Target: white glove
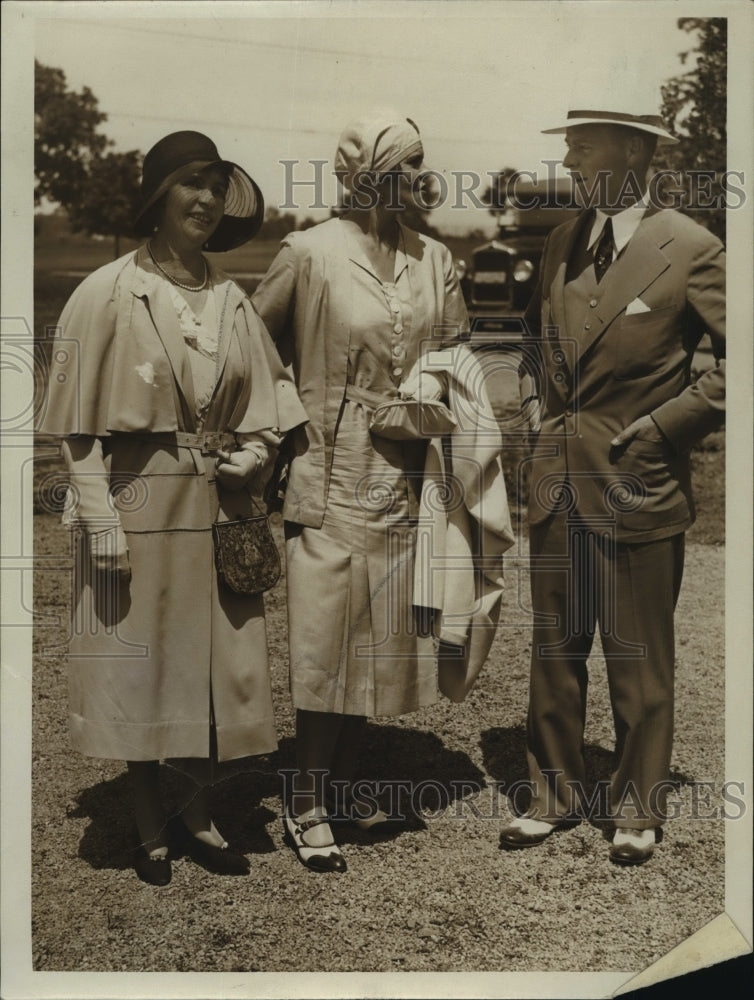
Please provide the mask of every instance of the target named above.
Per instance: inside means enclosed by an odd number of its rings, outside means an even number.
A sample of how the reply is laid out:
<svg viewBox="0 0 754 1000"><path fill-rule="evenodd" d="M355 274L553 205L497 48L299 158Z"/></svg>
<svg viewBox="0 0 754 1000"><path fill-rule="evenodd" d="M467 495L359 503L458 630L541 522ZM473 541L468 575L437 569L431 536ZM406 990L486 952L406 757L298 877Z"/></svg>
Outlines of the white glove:
<svg viewBox="0 0 754 1000"><path fill-rule="evenodd" d="M274 427L254 433L240 433L236 435L241 448L233 452L219 451L216 465L217 479L221 486L231 491L240 491L262 469L266 466L281 440L279 432Z"/></svg>
<svg viewBox="0 0 754 1000"><path fill-rule="evenodd" d="M256 472L261 468L265 461L256 449L244 446L241 450L230 452L219 451L216 466L216 474L218 483L224 488L234 492L243 489Z"/></svg>
<svg viewBox="0 0 754 1000"><path fill-rule="evenodd" d="M108 474L104 465L101 439L94 437L83 436L63 441L62 453L69 473L71 503L63 518L68 525L82 524L89 536L92 565L96 571L117 573L118 577L127 581L131 576L126 538L110 496Z"/></svg>
<svg viewBox="0 0 754 1000"><path fill-rule="evenodd" d="M114 527L89 533L90 553L93 568L97 571L117 574L118 578L127 582L131 579L131 573L128 548L125 535L119 524Z"/></svg>

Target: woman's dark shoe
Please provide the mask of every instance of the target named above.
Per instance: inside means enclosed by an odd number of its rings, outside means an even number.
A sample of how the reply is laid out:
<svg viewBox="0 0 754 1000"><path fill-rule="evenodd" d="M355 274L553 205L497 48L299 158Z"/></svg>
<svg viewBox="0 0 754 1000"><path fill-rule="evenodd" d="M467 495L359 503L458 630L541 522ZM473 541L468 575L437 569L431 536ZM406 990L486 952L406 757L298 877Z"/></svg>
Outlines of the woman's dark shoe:
<svg viewBox="0 0 754 1000"><path fill-rule="evenodd" d="M246 857L230 849L227 844L221 847L209 844L197 838L190 832L181 816L176 816L171 819L169 826L171 841L178 852L185 852L199 865L212 873L222 875L247 875L250 871L250 866Z"/></svg>
<svg viewBox="0 0 754 1000"><path fill-rule="evenodd" d="M194 861L207 870L216 874L232 876L250 874L250 865L247 858L243 855L231 850L226 843L222 848L209 844L190 835L186 845L189 854Z"/></svg>
<svg viewBox="0 0 754 1000"><path fill-rule="evenodd" d="M164 886L170 883L172 876L172 869L170 860L167 855L152 856L144 846L140 845L135 848L133 858L133 867L140 880L148 884L156 886Z"/></svg>
<svg viewBox="0 0 754 1000"><path fill-rule="evenodd" d="M286 808L283 820L284 831L286 843L293 848L298 858L305 867L315 872L344 872L348 869L345 859L333 839L325 845L308 845L304 839L307 832L314 827L321 825L329 826L329 819L327 815L318 815L312 812L298 818L291 816Z"/></svg>

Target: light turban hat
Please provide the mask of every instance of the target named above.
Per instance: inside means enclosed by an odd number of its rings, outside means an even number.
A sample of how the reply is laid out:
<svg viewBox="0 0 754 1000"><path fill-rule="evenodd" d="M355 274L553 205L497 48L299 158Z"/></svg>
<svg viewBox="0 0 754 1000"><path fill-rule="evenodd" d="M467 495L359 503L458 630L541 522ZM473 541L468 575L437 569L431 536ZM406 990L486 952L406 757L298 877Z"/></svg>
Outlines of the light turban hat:
<svg viewBox="0 0 754 1000"><path fill-rule="evenodd" d="M377 177L393 169L402 161L419 152L424 153L418 128L412 120L389 112L374 112L349 124L341 134L335 158L335 172L347 190L354 191L354 179L361 173Z"/></svg>

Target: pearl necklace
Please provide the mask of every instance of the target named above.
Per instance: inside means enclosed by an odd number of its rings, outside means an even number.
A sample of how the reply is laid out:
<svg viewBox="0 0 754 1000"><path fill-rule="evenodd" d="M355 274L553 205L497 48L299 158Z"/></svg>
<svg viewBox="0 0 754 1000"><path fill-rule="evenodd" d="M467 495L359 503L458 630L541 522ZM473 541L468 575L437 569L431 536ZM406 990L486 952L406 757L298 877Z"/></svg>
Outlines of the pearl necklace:
<svg viewBox="0 0 754 1000"><path fill-rule="evenodd" d="M206 259L202 257L204 268L204 277L202 282L196 286L186 284L179 281L164 269L156 259L152 251L151 243L147 243L147 247L149 255L153 263L158 269L171 283L184 290L192 292L202 291L207 285L209 276L209 272Z"/></svg>

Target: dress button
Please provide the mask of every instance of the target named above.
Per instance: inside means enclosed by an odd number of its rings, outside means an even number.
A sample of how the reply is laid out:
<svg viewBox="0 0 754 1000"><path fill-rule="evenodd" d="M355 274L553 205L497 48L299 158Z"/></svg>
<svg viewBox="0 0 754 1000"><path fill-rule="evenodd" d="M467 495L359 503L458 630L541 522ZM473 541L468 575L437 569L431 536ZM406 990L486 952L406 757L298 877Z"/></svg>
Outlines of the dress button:
<svg viewBox="0 0 754 1000"><path fill-rule="evenodd" d="M597 306L599 300L593 299L589 302L590 307L593 308Z"/></svg>
<svg viewBox="0 0 754 1000"><path fill-rule="evenodd" d="M399 334L403 332L403 327L401 323L396 323L393 328L395 333L399 333Z"/></svg>
<svg viewBox="0 0 754 1000"><path fill-rule="evenodd" d="M401 375L403 371L404 370L400 367L395 367L393 370L392 374L397 377Z"/></svg>
<svg viewBox="0 0 754 1000"><path fill-rule="evenodd" d="M589 330L591 329L591 325L589 322L585 322L584 325L584 329L588 331Z"/></svg>

